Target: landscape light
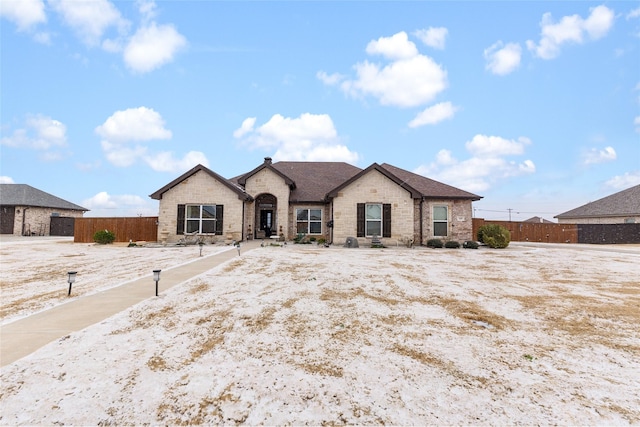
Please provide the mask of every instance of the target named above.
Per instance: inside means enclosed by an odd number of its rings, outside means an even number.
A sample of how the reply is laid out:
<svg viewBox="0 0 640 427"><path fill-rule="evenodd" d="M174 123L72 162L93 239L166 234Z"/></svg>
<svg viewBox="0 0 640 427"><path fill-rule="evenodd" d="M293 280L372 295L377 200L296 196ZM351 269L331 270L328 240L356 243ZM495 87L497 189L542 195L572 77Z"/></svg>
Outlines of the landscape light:
<svg viewBox="0 0 640 427"><path fill-rule="evenodd" d="M160 274L161 270L157 269L159 270L153 270L153 280L154 280L156 285L155 290L155 295L158 296L158 283L160 279Z"/></svg>
<svg viewBox="0 0 640 427"><path fill-rule="evenodd" d="M72 285L75 281L76 276L77 272L75 271L71 271L69 272L68 273L68 281L69 285L68 296L70 296Z"/></svg>
<svg viewBox="0 0 640 427"><path fill-rule="evenodd" d="M238 241L237 246L238 255L240 256L240 244Z"/></svg>

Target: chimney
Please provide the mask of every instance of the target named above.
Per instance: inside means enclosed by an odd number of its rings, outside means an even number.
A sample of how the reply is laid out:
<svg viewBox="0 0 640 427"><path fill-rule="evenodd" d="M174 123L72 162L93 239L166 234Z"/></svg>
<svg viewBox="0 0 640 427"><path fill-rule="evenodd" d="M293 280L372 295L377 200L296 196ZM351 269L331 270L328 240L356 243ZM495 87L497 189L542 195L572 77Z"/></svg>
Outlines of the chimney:
<svg viewBox="0 0 640 427"><path fill-rule="evenodd" d="M272 162L272 158L270 157L265 157L264 160L264 164L271 164Z"/></svg>

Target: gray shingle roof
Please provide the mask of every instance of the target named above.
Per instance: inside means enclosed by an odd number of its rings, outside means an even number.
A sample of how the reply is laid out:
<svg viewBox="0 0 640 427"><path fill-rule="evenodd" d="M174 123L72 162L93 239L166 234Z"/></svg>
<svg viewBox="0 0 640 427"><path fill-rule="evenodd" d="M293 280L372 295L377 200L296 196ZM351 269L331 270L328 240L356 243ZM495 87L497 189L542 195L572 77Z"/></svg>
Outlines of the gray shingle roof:
<svg viewBox="0 0 640 427"><path fill-rule="evenodd" d="M70 210L88 211L88 209L67 201L45 192L25 184L0 184L0 205L40 207Z"/></svg>
<svg viewBox="0 0 640 427"><path fill-rule="evenodd" d="M272 164L272 166L295 182L295 187L292 191L290 197L290 201L299 203L308 202L323 202L328 192L357 174L362 170L345 162L307 162L283 161Z"/></svg>
<svg viewBox="0 0 640 427"><path fill-rule="evenodd" d="M608 196L555 216L555 218L565 219L580 218L614 217L623 216L640 216L640 185L635 186Z"/></svg>

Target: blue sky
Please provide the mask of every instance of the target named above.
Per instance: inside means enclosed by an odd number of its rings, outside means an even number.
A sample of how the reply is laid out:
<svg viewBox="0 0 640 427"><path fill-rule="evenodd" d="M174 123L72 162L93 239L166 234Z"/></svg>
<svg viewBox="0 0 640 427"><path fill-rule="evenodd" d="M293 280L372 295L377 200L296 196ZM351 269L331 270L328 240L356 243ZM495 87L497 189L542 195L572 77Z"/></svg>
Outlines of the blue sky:
<svg viewBox="0 0 640 427"><path fill-rule="evenodd" d="M199 163L228 178L252 170L267 156L277 160L344 161L365 168L374 162L388 163L484 196L474 206L477 217L522 220L535 215L547 218L640 183L640 7L638 2L507 2L391 2L379 1L311 2L39 0L0 0L1 71L0 78L0 183L25 183L92 210L86 216L157 215L157 202L147 196Z"/></svg>

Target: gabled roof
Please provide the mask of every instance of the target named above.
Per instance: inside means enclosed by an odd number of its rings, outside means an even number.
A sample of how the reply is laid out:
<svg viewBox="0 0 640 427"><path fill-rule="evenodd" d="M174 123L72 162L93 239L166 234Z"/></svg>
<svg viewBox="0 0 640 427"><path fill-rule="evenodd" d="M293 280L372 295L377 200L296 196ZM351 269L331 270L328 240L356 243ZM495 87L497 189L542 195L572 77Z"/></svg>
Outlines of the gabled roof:
<svg viewBox="0 0 640 427"><path fill-rule="evenodd" d="M420 192L423 198L459 199L467 199L475 201L479 200L483 197L423 176L408 171L386 163L381 166L402 180L407 184L411 186Z"/></svg>
<svg viewBox="0 0 640 427"><path fill-rule="evenodd" d="M64 210L69 210L88 211L90 210L62 199L33 187L25 184L0 184L0 205L38 207L59 209Z"/></svg>
<svg viewBox="0 0 640 427"><path fill-rule="evenodd" d="M345 181L327 193L327 198L332 198L337 196L339 191L361 178L363 176L374 170L378 171L397 184L408 191L411 194L412 198L420 198L421 196L420 192L418 191L409 184L405 182L395 175L377 163L373 163L372 165L356 174L346 181Z"/></svg>
<svg viewBox="0 0 640 427"><path fill-rule="evenodd" d="M179 184L186 179L201 171L209 175L226 186L238 195L238 198L244 200L254 200L251 196L245 192L243 188L230 181L206 167L200 164L199 164L160 189L150 195L151 198L158 200L162 199L162 195L167 191Z"/></svg>
<svg viewBox="0 0 640 427"><path fill-rule="evenodd" d="M361 169L344 162L290 162L285 161L273 164L274 168L290 178L296 183L296 187L291 192L290 197L290 201L295 203L314 202L323 202L327 193L337 186L361 172Z"/></svg>
<svg viewBox="0 0 640 427"><path fill-rule="evenodd" d="M640 216L640 185L635 186L608 196L586 204L579 207L555 216L555 218L567 219L578 218L614 217L625 216Z"/></svg>
<svg viewBox="0 0 640 427"><path fill-rule="evenodd" d="M550 221L538 216L533 216L535 217L532 217L523 221L523 222L532 223L551 223L553 224L555 222Z"/></svg>
<svg viewBox="0 0 640 427"><path fill-rule="evenodd" d="M243 188L246 184L247 179L264 169L269 169L277 175L282 177L286 184L292 189L296 188L296 183L288 176L284 174L274 167L272 163L272 159L269 157L265 157L263 163L249 172L233 179L239 183Z"/></svg>
<svg viewBox="0 0 640 427"><path fill-rule="evenodd" d="M409 192L412 198L464 199L475 200L480 200L482 197L425 177L385 163L381 165L375 163L351 178L328 192L327 197L331 198L336 196L338 192L372 170L375 170L381 173Z"/></svg>

